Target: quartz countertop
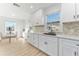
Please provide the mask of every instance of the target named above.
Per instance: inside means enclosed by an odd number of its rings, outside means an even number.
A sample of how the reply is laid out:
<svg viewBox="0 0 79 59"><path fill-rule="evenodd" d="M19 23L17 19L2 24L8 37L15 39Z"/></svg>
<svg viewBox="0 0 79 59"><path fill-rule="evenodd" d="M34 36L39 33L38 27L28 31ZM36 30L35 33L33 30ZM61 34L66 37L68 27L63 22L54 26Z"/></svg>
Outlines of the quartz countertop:
<svg viewBox="0 0 79 59"><path fill-rule="evenodd" d="M57 35L57 37L67 39L75 40L79 40L79 36L71 35Z"/></svg>
<svg viewBox="0 0 79 59"><path fill-rule="evenodd" d="M34 33L37 34L43 35L56 37L62 39L60 38L65 39L75 40L79 40L79 36L71 35L61 34L55 35L57 36L53 35L47 35L43 33Z"/></svg>

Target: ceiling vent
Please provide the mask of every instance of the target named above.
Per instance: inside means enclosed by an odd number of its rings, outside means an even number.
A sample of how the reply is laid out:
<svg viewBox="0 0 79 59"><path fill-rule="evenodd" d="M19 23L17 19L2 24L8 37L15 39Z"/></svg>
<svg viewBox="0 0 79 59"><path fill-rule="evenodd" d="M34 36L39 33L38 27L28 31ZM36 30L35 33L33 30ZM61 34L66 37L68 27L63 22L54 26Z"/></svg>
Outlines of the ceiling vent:
<svg viewBox="0 0 79 59"><path fill-rule="evenodd" d="M16 3L13 3L14 6L19 7L20 7L20 5Z"/></svg>

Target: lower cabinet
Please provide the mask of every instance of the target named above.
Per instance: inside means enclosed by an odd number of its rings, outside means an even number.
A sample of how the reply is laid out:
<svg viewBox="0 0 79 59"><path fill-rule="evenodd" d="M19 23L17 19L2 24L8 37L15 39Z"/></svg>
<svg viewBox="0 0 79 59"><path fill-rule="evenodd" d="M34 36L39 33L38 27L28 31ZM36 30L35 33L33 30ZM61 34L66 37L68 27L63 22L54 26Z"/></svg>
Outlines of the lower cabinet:
<svg viewBox="0 0 79 59"><path fill-rule="evenodd" d="M27 41L32 44L33 44L33 39L34 41L33 37L34 39L33 33L29 33L28 36L28 37Z"/></svg>
<svg viewBox="0 0 79 59"><path fill-rule="evenodd" d="M58 40L57 42L58 39L53 37L54 36L43 35L39 35L39 48L45 52L49 55L53 56L57 56L58 54L58 43L57 45Z"/></svg>
<svg viewBox="0 0 79 59"><path fill-rule="evenodd" d="M63 56L78 56L79 54L79 42L77 41L70 40L66 39L61 39L62 42L60 44L61 48L60 46L61 49L60 54Z"/></svg>
<svg viewBox="0 0 79 59"><path fill-rule="evenodd" d="M77 54L79 57L79 46L77 50Z"/></svg>
<svg viewBox="0 0 79 59"><path fill-rule="evenodd" d="M47 47L48 43L45 37L46 36L40 35L39 36L39 49L47 53Z"/></svg>
<svg viewBox="0 0 79 59"><path fill-rule="evenodd" d="M39 35L35 33L29 33L28 36L28 40L27 41L36 47L38 47L39 39L38 37Z"/></svg>
<svg viewBox="0 0 79 59"><path fill-rule="evenodd" d="M63 50L62 49L63 52L63 56L76 56L77 54L77 50L76 46L75 46L68 44L63 44L63 48L62 46Z"/></svg>
<svg viewBox="0 0 79 59"><path fill-rule="evenodd" d="M47 47L48 51L47 52L49 55L56 56L58 55L58 41L57 40L59 39L52 37L47 37L48 44Z"/></svg>
<svg viewBox="0 0 79 59"><path fill-rule="evenodd" d="M59 56L57 55L62 56L79 56L79 41L73 40L71 39L59 38L53 36L40 34L33 33L29 33L28 38L28 40L27 41L33 45L41 50L51 56Z"/></svg>
<svg viewBox="0 0 79 59"><path fill-rule="evenodd" d="M33 41L33 45L38 48L39 44L39 34L34 33L33 37L34 35Z"/></svg>

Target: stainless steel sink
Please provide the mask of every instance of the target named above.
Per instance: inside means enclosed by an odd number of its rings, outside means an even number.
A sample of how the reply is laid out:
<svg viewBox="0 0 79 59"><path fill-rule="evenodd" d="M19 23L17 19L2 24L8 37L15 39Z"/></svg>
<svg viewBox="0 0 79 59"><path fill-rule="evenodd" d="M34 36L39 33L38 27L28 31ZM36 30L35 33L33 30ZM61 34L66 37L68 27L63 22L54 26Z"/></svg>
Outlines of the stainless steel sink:
<svg viewBox="0 0 79 59"><path fill-rule="evenodd" d="M47 32L49 33L45 33L43 34L50 35L55 35L56 37L56 33L52 32Z"/></svg>

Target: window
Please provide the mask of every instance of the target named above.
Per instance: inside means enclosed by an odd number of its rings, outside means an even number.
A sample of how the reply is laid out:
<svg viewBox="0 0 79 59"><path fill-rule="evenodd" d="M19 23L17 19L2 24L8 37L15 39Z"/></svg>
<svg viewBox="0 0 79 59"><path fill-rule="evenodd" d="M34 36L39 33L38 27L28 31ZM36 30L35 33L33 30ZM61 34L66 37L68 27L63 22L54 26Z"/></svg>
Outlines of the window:
<svg viewBox="0 0 79 59"><path fill-rule="evenodd" d="M60 12L56 11L58 12L55 12L47 16L47 22L54 22L59 21L60 17Z"/></svg>
<svg viewBox="0 0 79 59"><path fill-rule="evenodd" d="M6 22L5 20L5 32L9 32L10 31L14 32L16 27L16 22L15 21L11 21L7 20Z"/></svg>

